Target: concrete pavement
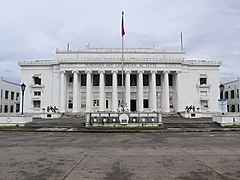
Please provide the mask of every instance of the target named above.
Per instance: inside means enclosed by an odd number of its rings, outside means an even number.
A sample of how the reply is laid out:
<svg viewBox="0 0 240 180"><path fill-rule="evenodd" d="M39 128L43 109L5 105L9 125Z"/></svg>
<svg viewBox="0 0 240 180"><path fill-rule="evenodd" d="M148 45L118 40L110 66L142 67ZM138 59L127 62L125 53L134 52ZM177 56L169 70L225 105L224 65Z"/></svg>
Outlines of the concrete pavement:
<svg viewBox="0 0 240 180"><path fill-rule="evenodd" d="M8 132L0 131L0 157L1 161L0 166L0 179L22 179L26 180L39 179L64 179L68 180L83 179L104 179L108 180L117 179L134 179L138 180L149 179L178 179L182 180L193 179L240 179L240 132L223 132L181 133L163 133L159 134L151 133L116 133L112 134L106 133L74 133L52 132Z"/></svg>

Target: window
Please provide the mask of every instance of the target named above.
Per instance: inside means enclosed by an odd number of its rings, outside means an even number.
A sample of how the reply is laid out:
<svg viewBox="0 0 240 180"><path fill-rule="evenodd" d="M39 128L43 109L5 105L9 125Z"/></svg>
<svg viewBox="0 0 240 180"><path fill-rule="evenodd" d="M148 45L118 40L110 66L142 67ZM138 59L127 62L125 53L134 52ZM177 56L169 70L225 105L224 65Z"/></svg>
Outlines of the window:
<svg viewBox="0 0 240 180"><path fill-rule="evenodd" d="M8 105L4 105L4 113L7 113L8 111Z"/></svg>
<svg viewBox="0 0 240 180"><path fill-rule="evenodd" d="M13 113L14 111L14 106L12 104L10 107L10 113Z"/></svg>
<svg viewBox="0 0 240 180"><path fill-rule="evenodd" d="M3 89L1 89L1 100L3 97Z"/></svg>
<svg viewBox="0 0 240 180"><path fill-rule="evenodd" d="M147 74L143 74L143 86L149 86L149 75Z"/></svg>
<svg viewBox="0 0 240 180"><path fill-rule="evenodd" d="M169 74L169 86L173 86L173 78L172 74Z"/></svg>
<svg viewBox="0 0 240 180"><path fill-rule="evenodd" d="M112 75L110 74L106 74L105 77L105 86L112 86Z"/></svg>
<svg viewBox="0 0 240 180"><path fill-rule="evenodd" d="M16 104L16 113L20 112L20 104Z"/></svg>
<svg viewBox="0 0 240 180"><path fill-rule="evenodd" d="M161 86L161 75L160 74L156 74L156 86Z"/></svg>
<svg viewBox="0 0 240 180"><path fill-rule="evenodd" d="M39 100L34 100L33 103L33 107L36 108L40 108L41 106L41 101Z"/></svg>
<svg viewBox="0 0 240 180"><path fill-rule="evenodd" d="M41 85L41 78L37 77L33 77L34 79L34 84L37 85Z"/></svg>
<svg viewBox="0 0 240 180"><path fill-rule="evenodd" d="M70 109L74 108L73 107L73 104L71 100L69 100L68 107Z"/></svg>
<svg viewBox="0 0 240 180"><path fill-rule="evenodd" d="M130 86L137 86L137 75L135 74L130 74Z"/></svg>
<svg viewBox="0 0 240 180"><path fill-rule="evenodd" d="M118 86L122 86L122 74L118 74L117 76ZM123 77L123 86L125 86L125 74Z"/></svg>
<svg viewBox="0 0 240 180"><path fill-rule="evenodd" d="M237 98L239 98L239 89L237 89Z"/></svg>
<svg viewBox="0 0 240 180"><path fill-rule="evenodd" d="M99 100L93 100L93 105L94 107L98 107L99 105Z"/></svg>
<svg viewBox="0 0 240 180"><path fill-rule="evenodd" d="M81 77L81 86L86 86L86 74L82 74Z"/></svg>
<svg viewBox="0 0 240 180"><path fill-rule="evenodd" d="M0 105L0 113L2 113L2 105Z"/></svg>
<svg viewBox="0 0 240 180"><path fill-rule="evenodd" d="M228 99L229 98L228 95L228 91L225 91L225 98Z"/></svg>
<svg viewBox="0 0 240 180"><path fill-rule="evenodd" d="M231 105L231 112L235 112L235 105Z"/></svg>
<svg viewBox="0 0 240 180"><path fill-rule="evenodd" d="M41 96L41 91L34 91L34 96Z"/></svg>
<svg viewBox="0 0 240 180"><path fill-rule="evenodd" d="M99 76L100 78L99 74L93 74L93 86L99 86Z"/></svg>
<svg viewBox="0 0 240 180"><path fill-rule="evenodd" d="M207 78L200 78L200 85L201 85L205 84L206 86L207 82Z"/></svg>
<svg viewBox="0 0 240 180"><path fill-rule="evenodd" d="M108 100L106 100L106 109L108 109Z"/></svg>
<svg viewBox="0 0 240 180"><path fill-rule="evenodd" d="M234 90L231 90L231 99L235 98L234 97Z"/></svg>
<svg viewBox="0 0 240 180"><path fill-rule="evenodd" d="M16 95L16 99L18 102L19 98L19 93L17 91Z"/></svg>
<svg viewBox="0 0 240 180"><path fill-rule="evenodd" d="M11 100L14 100L14 92L11 92Z"/></svg>
<svg viewBox="0 0 240 180"><path fill-rule="evenodd" d="M5 99L9 99L8 98L9 91L7 90L5 90Z"/></svg>
<svg viewBox="0 0 240 180"><path fill-rule="evenodd" d="M144 109L145 108L149 108L149 103L148 99L144 99L143 102Z"/></svg>
<svg viewBox="0 0 240 180"><path fill-rule="evenodd" d="M69 76L69 82L72 83L73 81L73 76Z"/></svg>

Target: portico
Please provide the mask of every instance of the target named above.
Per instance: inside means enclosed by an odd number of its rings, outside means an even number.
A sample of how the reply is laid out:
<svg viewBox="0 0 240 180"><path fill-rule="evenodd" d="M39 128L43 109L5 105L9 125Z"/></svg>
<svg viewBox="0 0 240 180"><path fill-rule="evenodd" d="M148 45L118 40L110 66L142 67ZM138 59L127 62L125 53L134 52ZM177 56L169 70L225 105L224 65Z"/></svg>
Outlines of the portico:
<svg viewBox="0 0 240 180"><path fill-rule="evenodd" d="M31 113L38 113L45 112L48 106L56 107L60 113L70 112L77 113L101 112L108 111L116 112L122 100L126 103L128 110L132 112L162 112L166 113L184 111L186 106L195 106L195 109L204 112L218 112L218 86L219 82L218 78L220 61L190 60L185 60L185 52L181 51L168 52L152 48L128 48L124 49L123 79L122 78L122 50L119 48L90 48L81 50L56 50L56 60L47 60L19 61L22 73L22 81L27 85L25 93L26 97L24 111Z"/></svg>

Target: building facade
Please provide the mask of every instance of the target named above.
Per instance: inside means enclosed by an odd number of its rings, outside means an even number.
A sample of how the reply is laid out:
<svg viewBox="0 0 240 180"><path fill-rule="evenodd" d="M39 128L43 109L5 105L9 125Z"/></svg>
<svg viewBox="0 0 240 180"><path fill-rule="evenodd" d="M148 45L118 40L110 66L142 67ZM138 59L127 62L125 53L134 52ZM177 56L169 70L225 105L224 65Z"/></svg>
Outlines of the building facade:
<svg viewBox="0 0 240 180"><path fill-rule="evenodd" d="M0 87L1 91L0 98L0 112L1 114L6 113L18 113L20 110L20 85L18 84L7 81L2 78L0 80Z"/></svg>
<svg viewBox="0 0 240 180"><path fill-rule="evenodd" d="M230 112L240 112L239 101L240 103L239 93L240 83L240 79L238 78L237 80L225 83L222 85L224 86L222 96L223 94L223 100L224 98L227 102L227 111Z"/></svg>
<svg viewBox="0 0 240 180"><path fill-rule="evenodd" d="M123 100L126 104L129 110L133 112L175 112L184 111L186 106L194 106L196 110L203 111L218 112L219 84L219 68L222 62L216 61L194 60L185 60L185 52L181 51L177 52L167 52L156 49L142 48L136 49L134 48L124 49L124 60L122 69L122 56L121 49L107 48L90 48L76 51L70 50L56 50L56 60L46 60L20 61L22 82L26 84L24 111L34 113L48 111L50 107L61 112L85 112L108 111L117 111L119 104Z"/></svg>

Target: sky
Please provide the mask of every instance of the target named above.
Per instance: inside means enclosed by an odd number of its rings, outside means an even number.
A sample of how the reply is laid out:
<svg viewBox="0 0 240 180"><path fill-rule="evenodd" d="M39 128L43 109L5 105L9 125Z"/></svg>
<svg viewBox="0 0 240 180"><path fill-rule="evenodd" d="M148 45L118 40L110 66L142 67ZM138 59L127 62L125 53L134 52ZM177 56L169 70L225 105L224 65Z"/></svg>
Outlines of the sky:
<svg viewBox="0 0 240 180"><path fill-rule="evenodd" d="M176 51L180 50L180 33L183 32L184 48L186 55L186 59L201 59L213 61L222 61L222 65L220 68L220 83L234 80L240 76L240 1L236 0L125 0L117 1L115 0L0 0L0 75L6 80L18 83L21 82L20 76L21 72L18 62L23 60L50 59L54 59L56 48L62 49L66 49L69 42L71 50L85 49L88 44L92 47L97 48L102 47L121 48L121 11L125 12L124 20L125 22L125 38L124 43L126 48L152 48L152 47L166 51Z"/></svg>

